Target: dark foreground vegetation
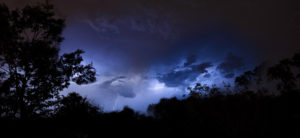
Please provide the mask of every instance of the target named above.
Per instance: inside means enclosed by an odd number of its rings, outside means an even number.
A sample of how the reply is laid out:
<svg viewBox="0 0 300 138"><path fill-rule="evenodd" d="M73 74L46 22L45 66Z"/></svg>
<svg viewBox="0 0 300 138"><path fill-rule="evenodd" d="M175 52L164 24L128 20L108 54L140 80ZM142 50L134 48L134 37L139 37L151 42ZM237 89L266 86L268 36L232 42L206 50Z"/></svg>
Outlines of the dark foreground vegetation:
<svg viewBox="0 0 300 138"><path fill-rule="evenodd" d="M81 50L59 56L59 43L64 39L60 36L64 26L64 21L55 17L50 4L43 4L36 6L28 6L20 10L10 10L4 5L0 5L0 134L0 138L13 137L35 137L40 138L67 137L82 138L114 136L184 136L244 138L253 137L300 137L300 99L299 80L300 54L296 54L292 57L285 59L274 65L263 64L251 71L247 72L236 78L234 87L227 86L223 88L198 84L193 88L189 88L190 94L180 100L176 98L163 99L158 103L149 106L147 115L140 114L127 107L118 112L103 113L100 108L92 104L85 98L76 93L71 93L66 96L58 95L60 91L69 86L71 81L81 84L86 84L95 81L95 70L91 65L82 65Z"/></svg>
<svg viewBox="0 0 300 138"><path fill-rule="evenodd" d="M299 125L300 121L299 112L299 91L279 96L263 96L249 92L247 93L224 96L220 95L209 98L203 98L199 99L191 97L185 100L169 99L163 99L158 104L151 106L151 112L155 115L151 118L144 115L139 115L129 108L125 108L121 112L105 113L95 112L94 108L88 110L88 106L83 103L79 103L75 104L76 101L71 101L74 107L70 107L63 109L64 114L59 113L51 117L45 118L35 118L23 120L15 119L11 120L5 119L1 119L1 135L9 137L78 137L93 137L116 136L120 135L125 136L189 136L212 137L282 137L299 137Z"/></svg>

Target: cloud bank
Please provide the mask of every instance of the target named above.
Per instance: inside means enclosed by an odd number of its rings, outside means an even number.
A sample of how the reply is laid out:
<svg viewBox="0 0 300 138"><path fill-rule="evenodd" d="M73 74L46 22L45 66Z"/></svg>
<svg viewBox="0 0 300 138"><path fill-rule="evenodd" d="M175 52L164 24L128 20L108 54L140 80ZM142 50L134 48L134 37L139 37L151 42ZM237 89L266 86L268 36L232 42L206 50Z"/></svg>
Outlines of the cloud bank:
<svg viewBox="0 0 300 138"><path fill-rule="evenodd" d="M240 73L247 69L266 60L276 60L300 50L299 34L300 30L299 10L300 0L266 0L262 1L256 0L252 1L231 0L227 1L219 0L166 0L160 1L146 0L48 0L54 4L57 15L66 19L67 26L64 32L65 40L62 44L62 52L69 52L80 48L87 52L84 57L86 63L93 62L97 70L98 81L92 85L79 86L73 85L63 92L76 91L93 99L107 111L121 109L125 104L137 110L145 111L148 104L154 103L163 97L179 96L183 94L187 86L196 82L200 82L209 84L220 83L224 80L229 82ZM12 7L21 7L27 4L34 4L43 0L0 0Z"/></svg>

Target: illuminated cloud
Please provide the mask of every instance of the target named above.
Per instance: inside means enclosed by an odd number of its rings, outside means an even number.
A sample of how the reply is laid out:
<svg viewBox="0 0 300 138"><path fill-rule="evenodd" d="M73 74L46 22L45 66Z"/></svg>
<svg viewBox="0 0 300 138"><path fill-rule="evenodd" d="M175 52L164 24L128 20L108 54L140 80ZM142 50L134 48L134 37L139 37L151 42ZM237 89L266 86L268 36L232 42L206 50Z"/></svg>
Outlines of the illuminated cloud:
<svg viewBox="0 0 300 138"><path fill-rule="evenodd" d="M73 51L79 48L85 51L84 58L86 63L93 62L97 70L98 81L92 85L79 86L73 85L64 91L65 93L75 91L92 99L107 111L122 109L126 104L135 109L145 111L148 104L159 101L162 97L180 96L188 85L198 82L209 84L217 83L222 84L221 80L231 80L241 72L265 60L277 60L292 54L296 51L300 51L300 38L296 35L300 28L298 26L299 22L298 18L299 0L287 0L283 2L279 0L248 1L234 0L229 1L219 0L163 0L159 2L150 0L49 0L54 4L57 15L66 19L67 26L64 32L65 40L61 46L62 53ZM0 0L14 8L44 0ZM285 50L282 50L283 45Z"/></svg>

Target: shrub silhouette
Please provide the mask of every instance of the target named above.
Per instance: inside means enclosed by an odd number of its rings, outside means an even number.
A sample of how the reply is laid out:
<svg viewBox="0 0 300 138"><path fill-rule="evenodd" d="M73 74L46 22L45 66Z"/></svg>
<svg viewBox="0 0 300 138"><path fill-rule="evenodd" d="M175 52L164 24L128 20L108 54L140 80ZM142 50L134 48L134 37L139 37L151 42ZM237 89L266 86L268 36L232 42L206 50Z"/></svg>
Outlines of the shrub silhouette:
<svg viewBox="0 0 300 138"><path fill-rule="evenodd" d="M59 118L68 119L72 119L91 118L95 118L101 111L98 106L96 106L92 104L85 98L79 95L79 94L74 92L70 93L59 100L58 106L60 107L56 108L56 112L55 115Z"/></svg>

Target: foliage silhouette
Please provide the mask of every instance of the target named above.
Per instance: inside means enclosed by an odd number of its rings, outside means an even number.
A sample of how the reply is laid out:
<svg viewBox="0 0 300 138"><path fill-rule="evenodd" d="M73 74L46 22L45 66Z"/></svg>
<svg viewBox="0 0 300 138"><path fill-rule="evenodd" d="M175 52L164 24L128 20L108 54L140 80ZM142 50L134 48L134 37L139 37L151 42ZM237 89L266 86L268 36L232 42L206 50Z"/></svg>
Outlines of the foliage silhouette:
<svg viewBox="0 0 300 138"><path fill-rule="evenodd" d="M97 116L101 111L98 106L96 106L92 104L85 98L81 97L78 93L72 92L73 93L69 93L67 96L63 96L63 98L59 100L58 106L55 113L56 117L64 119L72 119L89 118L93 118Z"/></svg>
<svg viewBox="0 0 300 138"><path fill-rule="evenodd" d="M296 80L296 76L295 78L294 74L291 69L291 62L293 62L289 59L283 59L285 60L281 60L279 64L277 64L274 66L270 68L269 67L268 74L271 80L272 79L276 79L281 81L281 83L278 83L277 86L278 90L281 90L283 92L287 92L291 90L296 86L295 82Z"/></svg>
<svg viewBox="0 0 300 138"><path fill-rule="evenodd" d="M0 40L0 74L1 78L0 83L0 100L1 98L0 112L1 116L13 118L30 118L36 116L46 116L49 112L48 107L53 105L53 99L58 97L59 92L70 85L70 81L74 81L78 84L84 84L96 81L95 80L95 70L92 66L92 64L86 65L81 65L82 59L81 55L84 51L78 50L73 53L67 54L63 54L63 56L59 56L59 45L63 38L61 34L65 25L64 20L56 18L53 11L53 6L46 3L34 6L27 6L20 10L9 10L3 3L0 7L1 30L4 34L1 31Z"/></svg>

